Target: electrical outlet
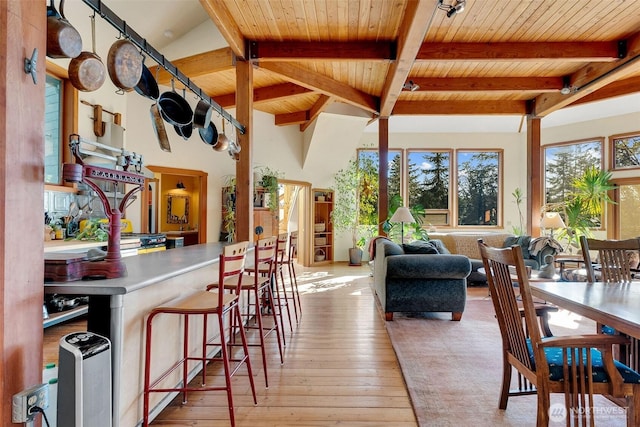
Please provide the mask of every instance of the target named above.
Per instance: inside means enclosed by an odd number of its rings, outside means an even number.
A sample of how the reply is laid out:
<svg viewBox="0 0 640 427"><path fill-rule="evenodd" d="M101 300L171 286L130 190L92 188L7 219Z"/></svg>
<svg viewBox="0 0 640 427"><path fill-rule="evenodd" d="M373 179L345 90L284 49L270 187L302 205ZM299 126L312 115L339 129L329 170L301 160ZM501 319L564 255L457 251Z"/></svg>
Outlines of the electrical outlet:
<svg viewBox="0 0 640 427"><path fill-rule="evenodd" d="M32 410L36 407L44 409L48 408L49 400L49 384L43 383L31 387L14 395L13 397L12 414L12 423L22 423L33 420L37 413Z"/></svg>

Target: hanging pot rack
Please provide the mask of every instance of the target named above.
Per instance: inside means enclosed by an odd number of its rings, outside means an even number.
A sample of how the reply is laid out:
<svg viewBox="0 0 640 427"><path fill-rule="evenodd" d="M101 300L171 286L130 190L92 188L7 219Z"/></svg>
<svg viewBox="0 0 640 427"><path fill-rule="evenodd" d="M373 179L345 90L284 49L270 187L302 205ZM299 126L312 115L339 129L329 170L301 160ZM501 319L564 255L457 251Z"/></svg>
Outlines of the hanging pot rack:
<svg viewBox="0 0 640 427"><path fill-rule="evenodd" d="M137 46L143 52L157 63L161 67L165 69L171 76L179 81L187 88L201 99L209 103L215 111L219 113L224 121L225 119L234 126L240 133L245 134L245 126L236 120L230 113L225 110L205 93L174 65L152 46L142 37L138 34L110 9L99 0L83 0L83 2L100 15L103 19L109 23L125 37Z"/></svg>

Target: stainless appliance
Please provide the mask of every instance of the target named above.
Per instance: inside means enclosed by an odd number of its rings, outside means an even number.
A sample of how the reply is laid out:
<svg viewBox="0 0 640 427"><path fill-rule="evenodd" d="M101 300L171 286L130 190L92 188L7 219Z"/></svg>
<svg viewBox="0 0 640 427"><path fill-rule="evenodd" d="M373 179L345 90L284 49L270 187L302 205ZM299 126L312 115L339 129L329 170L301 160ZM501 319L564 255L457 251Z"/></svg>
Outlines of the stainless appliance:
<svg viewBox="0 0 640 427"><path fill-rule="evenodd" d="M67 427L112 427L112 401L111 344L107 338L91 332L75 332L64 336L60 339L59 349L58 387L57 410L57 425Z"/></svg>

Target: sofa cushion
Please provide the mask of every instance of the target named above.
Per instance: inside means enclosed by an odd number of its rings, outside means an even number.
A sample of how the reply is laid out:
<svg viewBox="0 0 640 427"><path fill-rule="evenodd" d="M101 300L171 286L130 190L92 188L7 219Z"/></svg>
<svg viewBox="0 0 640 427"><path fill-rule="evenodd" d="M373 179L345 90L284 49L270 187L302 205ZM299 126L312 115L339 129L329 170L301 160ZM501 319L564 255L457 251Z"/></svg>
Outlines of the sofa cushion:
<svg viewBox="0 0 640 427"><path fill-rule="evenodd" d="M513 236L507 237L504 241L503 247L506 248L516 245L520 246L522 250L523 259L527 259L531 258L529 248L531 241L531 236L524 235L522 236Z"/></svg>
<svg viewBox="0 0 640 427"><path fill-rule="evenodd" d="M393 242L389 240L385 240L381 243L384 245L384 255L386 256L397 255L403 255L404 251L402 247L394 242Z"/></svg>
<svg viewBox="0 0 640 427"><path fill-rule="evenodd" d="M406 254L438 254L439 252L436 247L433 243L429 241L418 240L410 243L403 244L403 249Z"/></svg>

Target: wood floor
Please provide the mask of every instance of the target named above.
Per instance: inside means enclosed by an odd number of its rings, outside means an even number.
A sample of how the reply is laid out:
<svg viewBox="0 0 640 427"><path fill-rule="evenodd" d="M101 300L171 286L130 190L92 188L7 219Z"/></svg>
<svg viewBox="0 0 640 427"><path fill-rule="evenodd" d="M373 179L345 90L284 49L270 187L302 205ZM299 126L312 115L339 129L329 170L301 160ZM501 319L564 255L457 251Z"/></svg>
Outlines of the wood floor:
<svg viewBox="0 0 640 427"><path fill-rule="evenodd" d="M275 339L269 340L269 389L265 388L261 358L257 348L251 351L258 404L253 404L246 369L242 368L233 379L236 426L329 426L334 425L357 426L418 426L416 421L399 365L385 329L384 321L374 301L368 267L348 267L345 263L322 267L304 268L298 266L298 280L301 292L303 313L299 324L291 332L285 320L287 343L284 354L284 364L280 364ZM229 425L226 394L222 392L195 393L190 393L188 403L182 406L180 397L175 400L153 421L152 426L187 426L208 427ZM45 329L45 362L57 360L57 336L87 327L81 323L72 323ZM215 364L208 367L208 375L221 375L221 368Z"/></svg>

